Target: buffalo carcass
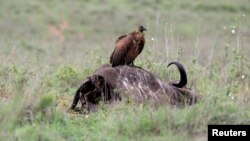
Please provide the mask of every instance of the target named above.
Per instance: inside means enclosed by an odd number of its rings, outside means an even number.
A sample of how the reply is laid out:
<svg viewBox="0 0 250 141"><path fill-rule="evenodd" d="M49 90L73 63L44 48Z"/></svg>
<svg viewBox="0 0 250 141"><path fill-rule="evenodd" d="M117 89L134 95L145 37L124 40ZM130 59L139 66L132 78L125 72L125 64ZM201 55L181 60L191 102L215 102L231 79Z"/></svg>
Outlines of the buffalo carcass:
<svg viewBox="0 0 250 141"><path fill-rule="evenodd" d="M185 87L187 83L187 78L185 70L182 65L178 62L171 62L168 66L172 64L176 65L180 73L180 81L177 83L168 83L161 80L156 76L149 72L139 67L127 66L128 65L112 67L108 64L106 64L97 69L92 76L88 77L78 89L76 92L72 103L70 109L75 110L79 100L81 104L81 109L85 109L88 111L92 111L96 109L96 105L101 101L111 103L118 100L128 100L133 101L136 103L142 103L149 102L150 104L157 105L167 104L172 105L182 105L186 104L190 105L196 102L199 96L194 92L190 89Z"/></svg>

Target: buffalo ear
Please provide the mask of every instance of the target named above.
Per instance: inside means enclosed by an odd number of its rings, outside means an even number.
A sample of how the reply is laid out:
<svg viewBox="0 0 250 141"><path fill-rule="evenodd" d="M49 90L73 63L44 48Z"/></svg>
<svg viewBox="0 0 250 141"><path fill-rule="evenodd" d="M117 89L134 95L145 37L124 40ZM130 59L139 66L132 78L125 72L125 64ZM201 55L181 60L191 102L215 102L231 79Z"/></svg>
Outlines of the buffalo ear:
<svg viewBox="0 0 250 141"><path fill-rule="evenodd" d="M102 83L105 81L104 77L99 75L97 75L97 80Z"/></svg>
<svg viewBox="0 0 250 141"><path fill-rule="evenodd" d="M104 85L105 81L104 77L99 75L93 75L91 78L92 84L98 89L99 89Z"/></svg>
<svg viewBox="0 0 250 141"><path fill-rule="evenodd" d="M96 82L103 83L105 80L103 76L98 75L94 75L92 78L92 82Z"/></svg>
<svg viewBox="0 0 250 141"><path fill-rule="evenodd" d="M98 75L98 80L100 85L104 86L105 84L105 80L103 76Z"/></svg>

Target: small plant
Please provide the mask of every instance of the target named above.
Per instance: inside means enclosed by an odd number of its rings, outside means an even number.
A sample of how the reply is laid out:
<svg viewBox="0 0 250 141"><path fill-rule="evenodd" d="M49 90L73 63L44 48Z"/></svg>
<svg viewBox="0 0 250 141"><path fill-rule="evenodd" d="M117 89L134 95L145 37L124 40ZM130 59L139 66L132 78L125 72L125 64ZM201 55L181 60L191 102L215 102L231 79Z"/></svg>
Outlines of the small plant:
<svg viewBox="0 0 250 141"><path fill-rule="evenodd" d="M47 94L42 96L38 106L39 109L45 109L53 105L55 100L53 95Z"/></svg>
<svg viewBox="0 0 250 141"><path fill-rule="evenodd" d="M80 73L74 68L70 66L63 66L58 69L51 75L47 75L43 81L42 84L46 87L51 88L47 90L51 90L56 88L61 91L64 92L71 92L73 88L73 86L76 86L78 84Z"/></svg>
<svg viewBox="0 0 250 141"><path fill-rule="evenodd" d="M77 73L76 69L70 66L64 66L60 68L56 71L55 75L56 79L60 80L59 81L63 83L67 83L69 84L77 78Z"/></svg>

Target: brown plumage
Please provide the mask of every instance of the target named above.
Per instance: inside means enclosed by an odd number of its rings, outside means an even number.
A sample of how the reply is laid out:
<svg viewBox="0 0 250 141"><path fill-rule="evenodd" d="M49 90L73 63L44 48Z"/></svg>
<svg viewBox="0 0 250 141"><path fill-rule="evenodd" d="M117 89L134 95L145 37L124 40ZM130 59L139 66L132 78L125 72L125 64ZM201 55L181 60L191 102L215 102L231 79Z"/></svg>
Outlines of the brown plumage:
<svg viewBox="0 0 250 141"><path fill-rule="evenodd" d="M144 35L143 32L147 30L145 27L141 26L139 26L138 31L135 31L130 33L126 35L120 36L117 40L115 44L115 48L113 52L110 57L110 63L112 64L112 68L113 67L120 65L128 65L133 64L133 62L138 55L140 54L144 47L145 41Z"/></svg>

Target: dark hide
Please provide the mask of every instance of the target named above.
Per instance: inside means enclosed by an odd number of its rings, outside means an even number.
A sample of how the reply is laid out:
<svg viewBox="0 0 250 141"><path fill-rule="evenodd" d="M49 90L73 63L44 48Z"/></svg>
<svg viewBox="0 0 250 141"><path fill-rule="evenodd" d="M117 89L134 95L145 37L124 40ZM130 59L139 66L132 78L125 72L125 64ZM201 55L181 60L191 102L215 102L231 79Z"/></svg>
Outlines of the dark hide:
<svg viewBox="0 0 250 141"><path fill-rule="evenodd" d="M88 111L92 111L96 109L96 105L101 101L103 101L106 103L112 103L113 101L122 100L134 101L136 103L143 103L148 102L156 106L164 104L177 105L193 104L197 101L198 95L190 89L184 87L186 84L186 74L184 68L182 67L184 74L180 69L179 64L173 63L177 66L179 70L181 75L181 81L177 84L170 84L160 80L160 79L151 73L143 69L136 67L126 66L122 66L112 67L109 65L104 65L95 71L93 75L88 78L80 87L76 92L73 102L70 109L75 109L77 105L78 101L80 101L82 106L81 108L87 109ZM178 87L178 85L181 86L183 87Z"/></svg>

